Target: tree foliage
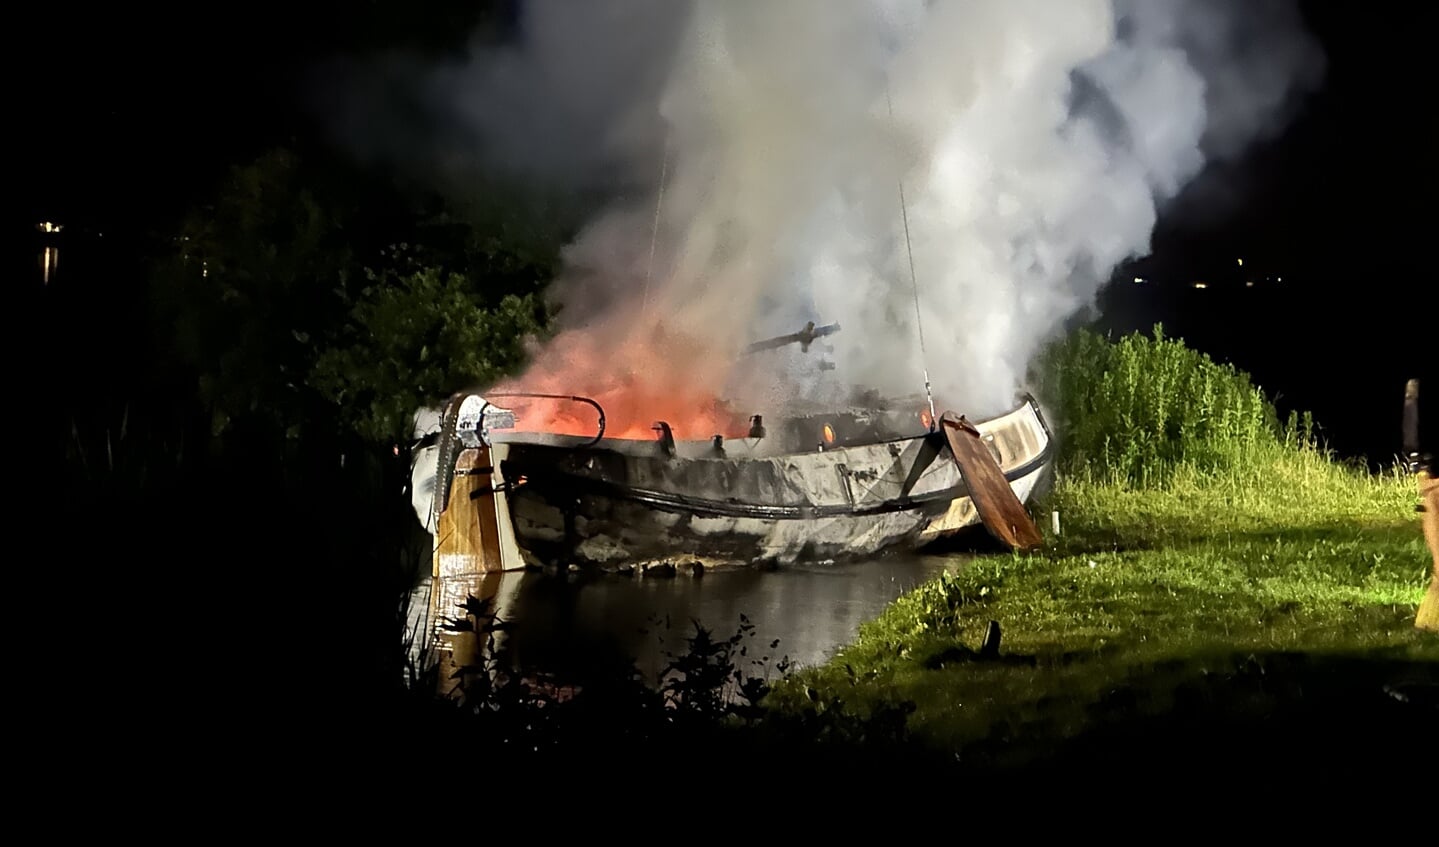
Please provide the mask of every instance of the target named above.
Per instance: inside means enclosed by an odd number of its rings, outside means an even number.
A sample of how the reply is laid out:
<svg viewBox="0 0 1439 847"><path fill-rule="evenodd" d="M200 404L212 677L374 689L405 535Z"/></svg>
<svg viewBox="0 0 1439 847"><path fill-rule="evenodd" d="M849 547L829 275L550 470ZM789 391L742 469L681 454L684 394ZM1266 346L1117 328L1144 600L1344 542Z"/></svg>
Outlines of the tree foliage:
<svg viewBox="0 0 1439 847"><path fill-rule="evenodd" d="M399 441L407 437L414 412L460 388L491 383L523 363L525 340L543 331L545 310L537 295L506 295L492 307L485 306L478 281L464 274L428 267L405 274L368 271L369 284L359 292L341 335L317 357L311 372L311 384L343 414L347 425L369 441Z"/></svg>
<svg viewBox="0 0 1439 847"><path fill-rule="evenodd" d="M354 255L345 238L344 217L326 208L304 181L296 155L277 150L248 165L233 170L210 204L188 214L153 286L161 333L168 334L176 360L190 371L202 406L212 418L215 434L226 432L239 420L285 431L309 416L303 383L313 338L325 335L342 309L343 294L355 269Z"/></svg>
<svg viewBox="0 0 1439 847"><path fill-rule="evenodd" d="M461 387L492 381L521 364L525 338L543 330L547 316L538 295L558 261L559 240L497 210L479 227L449 212L434 195L407 195L388 184L333 165L311 166L290 150L277 150L232 171L210 203L189 214L151 282L156 331L163 337L170 383L193 394L214 435L232 435L237 429L291 439L320 435L387 441L403 437L415 409Z"/></svg>

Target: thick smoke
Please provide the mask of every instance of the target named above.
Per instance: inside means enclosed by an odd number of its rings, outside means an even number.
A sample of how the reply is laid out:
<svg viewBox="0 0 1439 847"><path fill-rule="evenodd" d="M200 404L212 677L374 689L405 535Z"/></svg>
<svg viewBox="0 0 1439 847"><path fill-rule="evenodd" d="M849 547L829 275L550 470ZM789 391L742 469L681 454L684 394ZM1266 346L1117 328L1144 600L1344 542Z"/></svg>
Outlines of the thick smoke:
<svg viewBox="0 0 1439 847"><path fill-rule="evenodd" d="M1146 254L1159 209L1216 158L1231 158L1278 130L1319 76L1322 59L1291 4L1168 0L927 0L632 0L625 2L530 0L514 46L476 49L469 61L420 74L425 101L490 164L614 189L614 199L567 248L567 270L553 289L565 308L566 334L539 355L531 379L598 393L618 374L669 390L698 385L769 410L779 397L843 403L859 388L891 396L916 394L927 367L940 406L982 415L1010 405L1036 349L1094 297L1121 261ZM748 356L739 353L752 340L795 331L809 320L843 326L806 355L795 348Z"/></svg>

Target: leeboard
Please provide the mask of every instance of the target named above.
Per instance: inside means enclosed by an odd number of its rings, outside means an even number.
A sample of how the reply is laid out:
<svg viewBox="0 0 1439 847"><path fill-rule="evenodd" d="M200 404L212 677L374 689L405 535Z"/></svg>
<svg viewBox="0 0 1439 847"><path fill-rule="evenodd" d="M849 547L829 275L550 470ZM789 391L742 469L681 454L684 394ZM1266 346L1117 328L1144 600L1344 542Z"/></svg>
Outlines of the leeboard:
<svg viewBox="0 0 1439 847"><path fill-rule="evenodd" d="M970 496L985 527L996 539L1016 550L1031 549L1042 545L1042 538L1032 519L1005 477L1002 469L977 429L966 418L946 411L941 417L941 425L955 461L964 480Z"/></svg>

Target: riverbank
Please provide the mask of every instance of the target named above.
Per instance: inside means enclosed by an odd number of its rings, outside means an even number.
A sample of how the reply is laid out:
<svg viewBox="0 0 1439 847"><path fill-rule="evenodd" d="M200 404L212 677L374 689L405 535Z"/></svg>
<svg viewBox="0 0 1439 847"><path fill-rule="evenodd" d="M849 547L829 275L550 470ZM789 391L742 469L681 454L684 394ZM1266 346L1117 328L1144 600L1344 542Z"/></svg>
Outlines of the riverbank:
<svg viewBox="0 0 1439 847"><path fill-rule="evenodd" d="M908 732L919 743L985 769L1148 769L1260 761L1267 755L1307 770L1412 757L1419 726L1434 726L1439 667L1439 638L1414 631L1413 620L1431 564L1419 528L1413 479L1394 473L1376 476L1333 463L1318 450L1285 450L1241 471L1212 476L1180 469L1162 487L1138 487L1116 480L1063 477L1042 508L1060 512L1063 533L1034 555L987 555L904 596L862 628L856 641L823 667L798 674L775 692L769 704L786 711L831 705L859 715L905 703ZM992 620L1003 635L997 656L982 649Z"/></svg>

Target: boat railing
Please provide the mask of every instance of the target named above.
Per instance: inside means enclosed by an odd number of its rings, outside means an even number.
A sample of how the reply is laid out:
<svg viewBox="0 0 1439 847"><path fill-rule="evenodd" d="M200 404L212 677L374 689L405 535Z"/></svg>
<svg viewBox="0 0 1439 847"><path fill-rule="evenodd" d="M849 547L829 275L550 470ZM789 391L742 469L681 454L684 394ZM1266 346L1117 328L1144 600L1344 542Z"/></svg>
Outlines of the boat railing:
<svg viewBox="0 0 1439 847"><path fill-rule="evenodd" d="M589 447L597 445L603 438L606 428L606 416L605 411L598 401L586 396L527 392L495 392L486 394L485 398L521 398L555 400L576 402L586 404L593 407L597 414L597 431L594 437L588 441L575 445L579 447Z"/></svg>
<svg viewBox="0 0 1439 847"><path fill-rule="evenodd" d="M527 392L496 392L487 394L463 393L453 395L443 409L439 435L435 495L432 501L431 525L436 526L440 514L448 508L451 482L454 476L456 463L464 444L459 431L461 412L467 399L473 397L484 400L484 408L490 408L490 398L516 398L571 401L592 406L598 414L596 435L592 439L574 445L581 448L594 446L602 440L606 426L606 416L603 407L595 400L586 396ZM489 433L486 427L484 411L472 424L476 428L474 433L484 445L489 446ZM506 426L513 426L514 422L508 410L502 410L505 414Z"/></svg>

